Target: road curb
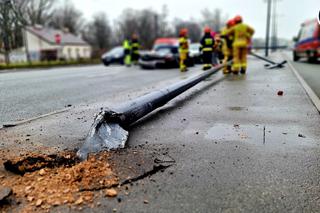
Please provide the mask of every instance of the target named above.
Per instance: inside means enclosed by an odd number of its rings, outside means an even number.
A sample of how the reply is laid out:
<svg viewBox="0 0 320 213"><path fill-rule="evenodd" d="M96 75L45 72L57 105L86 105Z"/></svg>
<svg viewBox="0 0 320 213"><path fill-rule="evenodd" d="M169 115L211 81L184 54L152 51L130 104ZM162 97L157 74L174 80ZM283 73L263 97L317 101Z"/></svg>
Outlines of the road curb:
<svg viewBox="0 0 320 213"><path fill-rule="evenodd" d="M288 64L290 68L297 78L300 83L311 100L313 104L316 108L319 113L320 113L320 100L319 98L309 85L306 82L303 78L299 73L295 67L293 66L291 62L288 58L288 57L283 54L282 54L284 57L288 59Z"/></svg>
<svg viewBox="0 0 320 213"><path fill-rule="evenodd" d="M68 111L69 111L69 108L65 109L55 111L45 114L28 119L27 119L20 121L11 122L5 123L0 128L0 130L3 129L17 126L27 123L43 118L58 114Z"/></svg>

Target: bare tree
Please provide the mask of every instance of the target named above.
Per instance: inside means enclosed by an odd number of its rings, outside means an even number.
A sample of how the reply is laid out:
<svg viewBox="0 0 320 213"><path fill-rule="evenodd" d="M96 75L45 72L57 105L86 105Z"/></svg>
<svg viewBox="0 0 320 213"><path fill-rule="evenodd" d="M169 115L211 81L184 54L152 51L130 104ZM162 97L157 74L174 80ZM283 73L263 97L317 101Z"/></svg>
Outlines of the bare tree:
<svg viewBox="0 0 320 213"><path fill-rule="evenodd" d="M104 50L110 47L110 45L112 34L111 28L109 22L105 13L101 12L94 15L93 20L93 21L88 24L87 24L86 28L83 33L83 35L84 39L90 43L94 48L100 50Z"/></svg>
<svg viewBox="0 0 320 213"><path fill-rule="evenodd" d="M137 32L138 30L138 24L137 15L137 11L136 11L132 9L125 9L120 16L119 21L114 24L116 25L115 38L117 39L116 43L121 43L125 38L128 39L130 38L132 34Z"/></svg>
<svg viewBox="0 0 320 213"><path fill-rule="evenodd" d="M21 1L24 6L23 10L24 14L24 17L27 21L29 25L33 25L38 24L43 25L48 24L48 23L52 17L53 13L53 9L55 1L53 0L15 0L17 1Z"/></svg>
<svg viewBox="0 0 320 213"><path fill-rule="evenodd" d="M134 33L138 35L141 43L144 48L151 48L155 39L159 37L167 36L172 33L166 20L167 16L167 10L164 5L163 11L160 13L150 9L137 10L129 9L124 10L119 21L115 23L115 39L116 39L115 43L120 44L124 38L130 39Z"/></svg>
<svg viewBox="0 0 320 213"><path fill-rule="evenodd" d="M221 29L225 24L227 20L227 16L223 16L221 9L215 9L213 10L205 9L201 11L202 17L202 26L207 26L211 28L213 30L217 32L221 30Z"/></svg>
<svg viewBox="0 0 320 213"><path fill-rule="evenodd" d="M10 64L10 56L9 58L10 51L15 44L15 39L17 39L17 36L14 36L14 34L18 28L24 24L24 21L18 8L14 7L16 6L14 1L8 0L1 0L0 3L0 37L2 41L3 45L3 49L5 54L5 58L6 64Z"/></svg>
<svg viewBox="0 0 320 213"><path fill-rule="evenodd" d="M66 1L64 5L59 8L56 9L53 15L49 24L51 26L58 29L68 29L71 33L76 34L78 34L82 29L84 20L83 20L82 16L82 12L75 8L71 2L70 1Z"/></svg>
<svg viewBox="0 0 320 213"><path fill-rule="evenodd" d="M174 34L173 30L170 26L170 24L168 20L169 11L167 5L164 5L163 4L161 13L159 13L158 18L158 36L167 37L174 36Z"/></svg>
<svg viewBox="0 0 320 213"><path fill-rule="evenodd" d="M175 19L174 24L175 22L175 31L176 35L179 35L179 31L183 28L187 28L188 30L188 35L189 39L193 42L199 42L201 38L201 33L202 31L201 26L198 22L194 20L188 21L181 20L179 19Z"/></svg>
<svg viewBox="0 0 320 213"><path fill-rule="evenodd" d="M159 28L159 14L151 10L146 9L139 12L137 19L138 21L138 28L137 28L139 37L142 42L143 46L147 48L151 48L153 44L155 39L160 36Z"/></svg>

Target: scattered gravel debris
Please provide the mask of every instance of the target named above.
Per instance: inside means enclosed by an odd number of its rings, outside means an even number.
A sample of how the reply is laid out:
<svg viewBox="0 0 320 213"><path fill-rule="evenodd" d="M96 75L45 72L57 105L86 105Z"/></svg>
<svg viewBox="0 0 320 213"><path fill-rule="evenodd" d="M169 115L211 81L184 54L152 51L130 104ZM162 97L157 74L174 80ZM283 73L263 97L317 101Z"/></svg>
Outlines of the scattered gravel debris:
<svg viewBox="0 0 320 213"><path fill-rule="evenodd" d="M114 189L107 189L105 193L106 196L109 197L116 197L117 195L117 191Z"/></svg>
<svg viewBox="0 0 320 213"><path fill-rule="evenodd" d="M108 158L109 154L105 152L95 156L90 156L88 161L78 162L73 165L59 165L59 167L45 168L44 169L39 160L35 165L38 170L31 172L26 172L23 176L17 175L1 179L0 182L1 186L7 187L13 191L15 198L25 204L22 212L35 212L48 211L53 207L63 205L75 206L92 204L94 199L94 195L93 191L100 188L110 189L108 190L110 197L115 197L118 192L111 188L119 184L118 177L113 172L111 167L108 162ZM17 159L11 162L24 162L21 158ZM31 165L22 164L23 166L32 170ZM73 156L63 154L64 158L73 158ZM41 167L38 166L40 162ZM0 194L2 192L0 188Z"/></svg>
<svg viewBox="0 0 320 213"><path fill-rule="evenodd" d="M12 189L10 187L6 187L0 186L0 201L3 201L4 200L12 194Z"/></svg>

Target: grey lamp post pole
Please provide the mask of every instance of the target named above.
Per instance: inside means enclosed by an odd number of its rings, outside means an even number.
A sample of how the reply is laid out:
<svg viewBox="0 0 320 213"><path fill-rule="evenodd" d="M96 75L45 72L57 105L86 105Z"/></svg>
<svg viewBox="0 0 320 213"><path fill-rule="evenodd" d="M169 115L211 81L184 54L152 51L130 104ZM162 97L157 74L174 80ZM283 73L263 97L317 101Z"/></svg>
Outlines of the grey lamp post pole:
<svg viewBox="0 0 320 213"><path fill-rule="evenodd" d="M267 18L266 35L265 50L265 56L268 57L269 53L269 42L270 30L270 26L271 12L271 8L272 0L267 0L267 5L268 3L267 10Z"/></svg>

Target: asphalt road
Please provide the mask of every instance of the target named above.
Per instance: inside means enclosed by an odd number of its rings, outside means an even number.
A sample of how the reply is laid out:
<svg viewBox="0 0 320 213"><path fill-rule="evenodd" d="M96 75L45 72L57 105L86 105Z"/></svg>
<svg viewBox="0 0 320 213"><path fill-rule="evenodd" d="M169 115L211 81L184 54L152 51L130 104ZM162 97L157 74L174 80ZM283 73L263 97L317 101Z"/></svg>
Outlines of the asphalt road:
<svg viewBox="0 0 320 213"><path fill-rule="evenodd" d="M126 186L118 188L119 194L117 199L104 198L102 191L95 192L95 202L101 202L93 208L81 206L83 212L121 212L234 212L318 212L320 208L319 195L319 175L320 133L318 127L320 120L319 113L311 103L304 90L289 67L279 70L264 70L264 62L250 57L247 75L223 77L221 73L211 77L169 103L164 107L141 120L129 129L130 135L126 149L115 153L115 158L122 156L113 167L121 177L140 177ZM97 109L93 107L85 111L74 107L70 111L11 128L0 130L0 150L4 157L34 150L44 151L71 150L78 149L82 144L91 124L88 120ZM155 70L153 76L147 71L133 70L131 75L152 80L171 75L180 78L180 72L165 73ZM154 168L156 162L163 164L171 162L172 166L164 170L157 170L152 173L147 173ZM52 212L79 212L78 207L71 209L66 206L54 208ZM271 60L282 60L281 55L273 55ZM115 70L119 76L128 70ZM280 89L286 91L282 97L277 94ZM0 174L7 174L0 166ZM142 161L137 162L136 157L141 157ZM133 78L122 77L127 81ZM141 172L138 176L132 172ZM130 94L131 89L124 92ZM103 86L108 92L108 86ZM127 174L124 170L132 171Z"/></svg>
<svg viewBox="0 0 320 213"><path fill-rule="evenodd" d="M26 119L63 109L69 105L76 106L96 103L108 100L122 93L125 95L130 91L136 90L140 88L144 88L166 80L175 78L190 74L181 74L177 69L165 70L142 70L136 67L129 68L118 66L105 67L101 65L96 66L75 67L67 68L59 68L43 70L0 73L0 125L6 122Z"/></svg>
<svg viewBox="0 0 320 213"><path fill-rule="evenodd" d="M290 61L295 68L303 78L306 82L313 90L317 95L319 98L320 96L320 82L319 84L320 78L320 60L319 60L316 62L311 63L306 60L302 59L300 61L294 62L292 59L291 54L289 53L286 54L291 56L288 57L291 59Z"/></svg>

